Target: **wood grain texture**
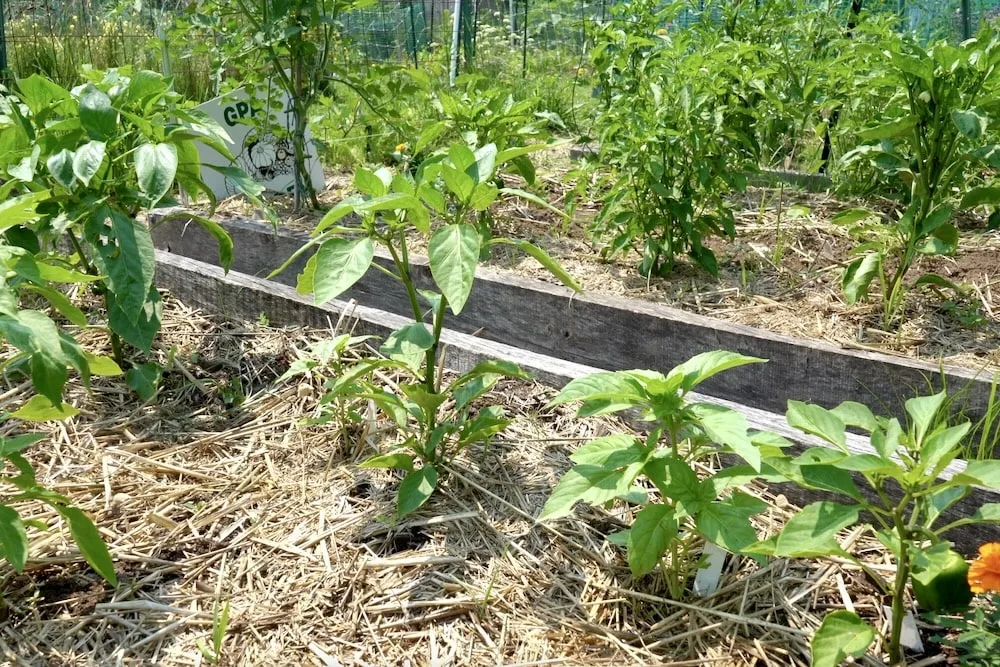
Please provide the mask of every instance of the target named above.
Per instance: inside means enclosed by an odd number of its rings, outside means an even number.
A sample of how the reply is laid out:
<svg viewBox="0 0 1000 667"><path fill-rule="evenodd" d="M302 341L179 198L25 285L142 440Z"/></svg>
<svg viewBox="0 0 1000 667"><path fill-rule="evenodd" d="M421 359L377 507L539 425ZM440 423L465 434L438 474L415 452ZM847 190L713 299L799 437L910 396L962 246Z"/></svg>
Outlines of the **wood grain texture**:
<svg viewBox="0 0 1000 667"><path fill-rule="evenodd" d="M641 368L665 371L701 352L723 349L768 359L768 364L738 368L710 379L703 387L706 394L772 412L783 413L790 398L831 407L849 399L865 403L878 413L903 417L903 402L917 392L941 386L941 370L936 364L861 350L851 350L719 320L642 300L593 294L578 295L559 285L480 267L471 296L460 316L448 318L448 328L547 356L607 370ZM265 224L254 221L233 221L222 223L233 237L235 249L234 271L260 277L267 275L307 242L307 235L283 231L276 233ZM199 226L175 220L161 224L154 232L156 247L208 263L217 263L215 242ZM381 272L372 270L342 298L409 318L411 306L399 284ZM950 390L965 389L966 413L975 419L982 415L988 402L991 375L945 367L944 380ZM411 257L412 272L422 288L431 286L426 258ZM305 262L305 256L275 279L292 286ZM391 266L387 253L379 252L375 261Z"/></svg>
<svg viewBox="0 0 1000 667"><path fill-rule="evenodd" d="M186 303L235 320L253 321L264 313L273 325L332 328L343 321L357 333L383 337L409 322L408 318L376 309L342 301L333 301L324 305L316 305L287 286L234 272L227 274L214 265L162 251L156 251L158 283ZM445 329L441 338L446 346L446 366L460 373L487 359L500 359L518 364L548 387L560 388L573 379L595 372L599 369ZM751 406L700 394L690 394L691 401L704 401L726 406L743 414L752 428L775 432L796 442L800 448L819 444L818 440L790 428L782 416ZM959 528L949 536L963 552L971 555L982 542L1000 540L1000 527L992 525ZM1000 502L1000 493L979 489L945 513L947 521L971 515L984 502ZM833 496L803 490L790 484L773 485L773 490L784 494L793 504L802 505ZM857 453L873 452L867 439L856 435L848 435L848 448ZM942 476L946 478L964 469L964 462L957 462L948 468ZM642 424L632 419L633 425L641 429ZM888 488L889 495L895 495L894 489Z"/></svg>

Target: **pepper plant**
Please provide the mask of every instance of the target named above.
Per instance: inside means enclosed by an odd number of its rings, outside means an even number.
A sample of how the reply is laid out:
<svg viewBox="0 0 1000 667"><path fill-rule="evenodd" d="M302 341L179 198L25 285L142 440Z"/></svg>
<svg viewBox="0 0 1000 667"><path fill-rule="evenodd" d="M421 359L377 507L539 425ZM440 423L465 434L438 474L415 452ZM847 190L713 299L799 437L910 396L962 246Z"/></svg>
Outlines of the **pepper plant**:
<svg viewBox="0 0 1000 667"><path fill-rule="evenodd" d="M479 215L504 197L515 197L546 205L535 196L521 190L495 187L496 169L522 153L518 147L500 151L492 143L474 150L461 143L425 160L412 176L382 168L375 172L360 168L355 174L355 185L360 194L348 198L329 211L313 231L313 238L274 273L281 272L298 255L317 246L298 280L298 292L313 294L317 303L325 303L346 291L372 267L392 277L408 295L413 321L388 337L380 348L383 358L368 359L355 364L329 383L324 402L354 396L371 399L399 429L404 439L396 449L370 458L362 466L400 469L405 475L398 492L397 517L402 517L420 507L436 489L440 472L459 452L502 431L509 422L500 406L479 406L475 403L502 377L526 378L521 369L507 362L485 361L450 382L445 382L441 362L441 339L448 311L457 316L468 301L482 251L496 245L513 245L536 259L566 285L579 290L574 280L541 249L522 239L484 238L475 225ZM433 289L419 289L410 268L410 240L414 234L427 239ZM370 378L379 369L393 369L409 379L398 384L398 393L378 387ZM374 260L376 243L386 248L391 258L391 267ZM347 226L340 223L348 214L360 217L359 226Z"/></svg>
<svg viewBox="0 0 1000 667"><path fill-rule="evenodd" d="M640 272L644 275L664 275L673 270L677 257L686 253L696 265L714 275L718 270L717 258L705 241L711 236L735 237L734 217L726 194L746 188L746 173L757 169L758 152L754 137L746 130L753 126L752 108L745 103L744 82L752 72L751 47L735 42L721 42L710 49L699 49L688 31L656 31L679 10L676 4L659 11L656 0L644 0L618 6L619 19L598 27L592 61L598 72L605 107L597 122L600 142L599 162L611 171L592 233L600 239L611 239L604 253L613 254L632 248L641 254Z"/></svg>
<svg viewBox="0 0 1000 667"><path fill-rule="evenodd" d="M811 447L798 456L775 456L767 458L767 465L804 488L838 494L849 502L823 501L812 503L790 518L780 533L746 549L750 553L787 558L841 557L856 560L837 540L838 532L864 520L892 556L897 567L893 581L885 581L876 572L865 570L892 597L892 620L886 640L891 665L902 664L901 632L906 610L907 584L912 584L918 602L927 612L964 606L971 598L962 557L954 552L945 534L959 526L1000 521L1000 503L986 503L970 516L947 522L943 513L978 487L1000 490L1000 460L973 461L948 480L939 477L959 456L971 426L968 422L951 425L940 417L947 396L943 393L913 398L906 402L907 422L874 415L867 406L849 401L831 410L790 400L786 417L790 426L826 441L827 446ZM867 651L875 632L856 613L841 609L827 615L812 642L814 666L833 666L850 656L859 657ZM846 434L849 427L870 434L872 453L857 453L848 448ZM857 476L864 482L865 492L854 481Z"/></svg>
<svg viewBox="0 0 1000 667"><path fill-rule="evenodd" d="M881 117L891 119L860 134L865 143L843 157L847 164L864 160L903 187L903 209L897 220L880 225L865 224L882 216L865 209L853 209L840 215L836 221L849 226L862 243L852 251L854 258L843 274L843 289L848 305L867 298L873 281L878 280L884 325L897 322L908 288L907 277L917 257L954 254L960 238L952 219L956 211L985 205L1000 206L1000 188L983 184L982 171L1000 168L1000 146L988 143L990 122L1000 105L998 66L1000 62L1000 37L990 28L976 38L957 46L942 42L926 49L912 41L904 41L898 51L886 52L883 84L895 89ZM916 278L915 285L926 284L958 290L957 286L938 274L928 273Z"/></svg>
<svg viewBox="0 0 1000 667"><path fill-rule="evenodd" d="M155 258L149 227L137 216L151 209L176 203L171 195L176 182L192 197L206 196L214 206L215 197L203 180L196 142L204 143L231 159L227 135L210 117L186 107L170 86L170 81L158 73L122 69L103 72L87 70L85 83L70 91L36 74L17 82L14 94L0 99L0 167L7 177L0 189L2 197L16 197L11 206L27 213L23 220L8 216L4 229L8 251L60 268L35 277L67 283L91 283L104 300L115 358L119 365L124 365L123 340L148 353L159 329L162 306L155 284ZM222 265L227 268L232 260L232 242L219 225L204 217L190 216L218 240ZM214 167L254 198L261 190L237 168ZM78 325L86 325L86 316L65 306L69 301L55 296L62 314Z"/></svg>
<svg viewBox="0 0 1000 667"><path fill-rule="evenodd" d="M550 405L582 401L577 414L584 417L637 409L642 420L652 423L646 436L609 435L589 442L570 456L575 465L561 478L538 519L549 520L568 515L578 501L597 506L618 502L641 506L630 528L609 536L610 540L626 548L631 573L637 577L647 574L662 563L664 577L673 598L683 597L690 576L697 570L697 559L690 557L693 541L699 536L735 554L758 540L749 518L766 510L766 502L736 489L760 476L764 457L779 454L786 442L770 434L749 432L745 417L729 408L710 403L690 401L689 393L699 384L725 370L765 360L722 351L714 351L698 355L665 374L649 371L598 372L569 382ZM695 465L721 453L734 453L746 463L723 468L706 478L699 478Z"/></svg>

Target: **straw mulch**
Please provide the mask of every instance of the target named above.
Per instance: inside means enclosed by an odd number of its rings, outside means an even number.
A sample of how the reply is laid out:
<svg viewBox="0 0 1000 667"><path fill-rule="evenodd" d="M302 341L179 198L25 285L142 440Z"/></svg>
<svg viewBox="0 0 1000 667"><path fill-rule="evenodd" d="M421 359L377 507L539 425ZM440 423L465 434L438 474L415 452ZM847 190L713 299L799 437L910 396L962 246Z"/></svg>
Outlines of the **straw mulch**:
<svg viewBox="0 0 1000 667"><path fill-rule="evenodd" d="M54 526L48 533L33 532L32 560L23 576L0 567L4 589L0 643L0 658L14 665L205 665L196 641L210 639L214 609L223 600L232 606L222 663L230 665L422 665L549 664L806 665L809 638L826 611L845 606L880 624L885 622L877 589L860 570L847 564L775 561L765 566L731 557L715 595L671 601L657 575L632 582L621 552L603 539L631 519L621 513L581 508L572 519L541 526L534 519L579 442L625 427L608 419L576 419L569 408L544 409L552 391L525 383L506 383L494 394L518 420L502 439L461 456L429 505L393 529L387 523L399 478L390 472L362 470L354 465L385 437L375 417L356 434L362 444L341 445L332 428L300 424L314 413L321 390L318 382L274 383L314 333L216 321L169 298L158 355L176 347L176 362L168 368L160 395L143 404L117 380L98 380L90 392L74 386L69 395L82 414L65 422L38 426L52 437L28 451L42 481L69 496L96 519L116 559L121 585L113 591L85 567L55 516L31 504L21 510ZM875 540L857 532L843 537L876 571L892 572ZM795 510L778 498L757 525L764 535ZM2 395L3 410L22 401L29 387L21 385ZM88 334L91 349L104 348L100 334Z"/></svg>

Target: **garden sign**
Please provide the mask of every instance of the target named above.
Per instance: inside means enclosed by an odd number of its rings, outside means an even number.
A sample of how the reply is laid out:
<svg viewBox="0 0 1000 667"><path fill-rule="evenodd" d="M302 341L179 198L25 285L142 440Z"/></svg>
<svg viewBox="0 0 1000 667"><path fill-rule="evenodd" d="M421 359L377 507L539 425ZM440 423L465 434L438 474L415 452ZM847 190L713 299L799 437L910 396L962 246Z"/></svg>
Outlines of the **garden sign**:
<svg viewBox="0 0 1000 667"><path fill-rule="evenodd" d="M231 151L236 158L236 165L269 191L288 193L294 189L294 157L292 139L288 136L278 138L267 125L252 122L268 105L268 93L266 88L253 98L243 88L201 104L197 108L210 116L223 127L231 138ZM219 199L239 193L233 182L214 170L205 169L202 174L203 179ZM313 189L320 190L324 184L322 169L314 149L306 162ZM213 164L221 166L233 166L226 158L210 147L199 143L198 148L202 164ZM282 111L276 115L275 121L291 129L290 99L284 93L277 95ZM306 128L306 146L313 148L311 132Z"/></svg>

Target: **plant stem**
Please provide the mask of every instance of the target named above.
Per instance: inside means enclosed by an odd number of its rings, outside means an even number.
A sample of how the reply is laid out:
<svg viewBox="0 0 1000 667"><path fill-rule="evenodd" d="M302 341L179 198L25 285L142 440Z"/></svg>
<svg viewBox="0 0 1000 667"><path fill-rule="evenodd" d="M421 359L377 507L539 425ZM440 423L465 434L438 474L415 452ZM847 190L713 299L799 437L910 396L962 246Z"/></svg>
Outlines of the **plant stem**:
<svg viewBox="0 0 1000 667"><path fill-rule="evenodd" d="M437 311L434 316L433 335L434 342L431 348L426 352L426 360L427 372L425 380L428 390L432 393L438 393L439 390L434 373L436 358L440 343L440 338L443 326L447 303L446 299L442 296L439 303Z"/></svg>

